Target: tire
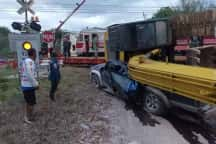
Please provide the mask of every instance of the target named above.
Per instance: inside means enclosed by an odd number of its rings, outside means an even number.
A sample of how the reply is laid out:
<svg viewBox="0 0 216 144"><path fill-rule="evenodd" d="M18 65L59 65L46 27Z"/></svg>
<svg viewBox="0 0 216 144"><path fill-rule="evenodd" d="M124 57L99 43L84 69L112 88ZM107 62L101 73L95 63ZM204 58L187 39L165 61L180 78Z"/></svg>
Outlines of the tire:
<svg viewBox="0 0 216 144"><path fill-rule="evenodd" d="M144 105L144 110L146 110L146 111L151 113L155 115L159 115L161 116L166 114L167 110L167 109L163 101L160 97L161 96L159 96L153 92L149 91L147 91L147 92L144 96L143 107Z"/></svg>
<svg viewBox="0 0 216 144"><path fill-rule="evenodd" d="M101 87L100 81L98 76L96 74L92 74L92 81L94 84L96 88L100 89Z"/></svg>

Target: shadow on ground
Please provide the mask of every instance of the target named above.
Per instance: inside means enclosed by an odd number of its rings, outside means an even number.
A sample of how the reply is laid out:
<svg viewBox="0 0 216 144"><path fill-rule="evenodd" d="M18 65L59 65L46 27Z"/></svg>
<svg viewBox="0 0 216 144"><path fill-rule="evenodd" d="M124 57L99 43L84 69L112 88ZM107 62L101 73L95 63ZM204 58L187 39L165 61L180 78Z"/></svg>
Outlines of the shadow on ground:
<svg viewBox="0 0 216 144"><path fill-rule="evenodd" d="M207 140L209 144L216 144L216 134L212 132L212 131L207 125L203 124L198 116L194 114L181 109L173 108L175 109L170 110L169 112L164 118L169 121L178 132L191 144L204 144L200 142L199 139L198 135L200 135ZM142 109L142 107L135 104L131 102L126 102L125 109L127 110L131 110L144 126L150 126L154 127L160 124L157 120L152 117L151 114L150 114Z"/></svg>

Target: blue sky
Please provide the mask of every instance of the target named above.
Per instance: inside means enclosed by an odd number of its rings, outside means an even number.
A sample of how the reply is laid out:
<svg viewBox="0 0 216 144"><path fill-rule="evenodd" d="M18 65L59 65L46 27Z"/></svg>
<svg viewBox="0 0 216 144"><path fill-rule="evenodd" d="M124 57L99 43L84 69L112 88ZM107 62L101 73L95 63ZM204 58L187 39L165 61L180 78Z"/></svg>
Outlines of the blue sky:
<svg viewBox="0 0 216 144"><path fill-rule="evenodd" d="M171 6L175 6L178 4L178 0L86 0L86 2L82 8L72 17L70 19L62 28L73 31L78 31L86 27L95 27L93 26L102 27L106 27L113 24L118 23L134 21L139 20L143 20L145 16L145 18L149 18L161 7ZM57 27L59 21L64 19L74 8L76 3L81 1L79 0L34 0L34 4L32 8L35 10L36 14L40 19L41 23L43 29L48 29ZM0 11L0 15L1 21L0 26L5 26L11 28L10 24L14 21L23 22L24 20L24 15L20 15L15 12L21 7L15 0L1 0Z"/></svg>

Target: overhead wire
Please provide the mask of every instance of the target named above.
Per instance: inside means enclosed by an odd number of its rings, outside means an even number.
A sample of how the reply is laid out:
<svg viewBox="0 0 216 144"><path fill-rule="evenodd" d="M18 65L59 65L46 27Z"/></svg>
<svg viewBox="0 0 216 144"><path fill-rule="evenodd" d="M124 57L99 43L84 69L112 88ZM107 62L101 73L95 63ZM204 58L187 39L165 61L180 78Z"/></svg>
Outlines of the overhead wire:
<svg viewBox="0 0 216 144"><path fill-rule="evenodd" d="M99 12L104 13L144 13L142 12L151 13L153 12L158 9L155 8L153 9L129 9L131 8L123 9L112 9L112 10L104 8L95 9L87 8L81 8L78 13L101 13ZM63 8L36 8L34 9L38 12L45 12L62 13L66 13L71 11L71 9ZM17 10L18 9L12 8L1 8L0 6L0 12L16 12Z"/></svg>
<svg viewBox="0 0 216 144"><path fill-rule="evenodd" d="M85 7L80 8L80 10L76 13L83 14L97 14L101 13L106 14L112 13L111 14L132 13L141 13L150 14L155 13L158 9L167 7L165 6L143 6L145 7L139 6L134 6L122 5L118 5L109 3L105 2L107 3L99 4L87 4L83 6ZM34 7L35 11L45 13L67 13L71 12L71 7L72 9L74 5L70 3L60 2L55 2L54 4L48 3L50 4L49 7L43 7L44 5L39 4ZM17 8L8 8L3 5L1 5L0 8L0 12L4 13L11 12L17 12ZM172 6L171 8L177 8L176 6ZM214 0L215 2L216 2L216 0ZM211 7L214 8L216 7Z"/></svg>
<svg viewBox="0 0 216 144"><path fill-rule="evenodd" d="M124 12L129 13L140 13L147 12L151 13L163 7L139 7L135 6L131 7L127 6L128 7L122 6L118 8L114 7L113 6L111 10L110 7L103 7L100 5L95 5L95 7L84 7L80 8L79 12L77 13L96 13L100 12L111 13L120 13ZM63 13L71 11L71 7L51 7L47 8L38 6L33 8L39 12L48 12ZM15 12L18 10L15 8L9 8L1 7L0 5L0 12Z"/></svg>

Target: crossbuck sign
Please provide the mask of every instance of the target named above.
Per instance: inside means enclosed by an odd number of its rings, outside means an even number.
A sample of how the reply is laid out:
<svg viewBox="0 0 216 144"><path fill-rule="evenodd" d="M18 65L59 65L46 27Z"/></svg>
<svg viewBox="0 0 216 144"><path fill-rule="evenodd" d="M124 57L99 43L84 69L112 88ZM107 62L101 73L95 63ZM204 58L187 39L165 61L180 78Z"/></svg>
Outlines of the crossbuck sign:
<svg viewBox="0 0 216 144"><path fill-rule="evenodd" d="M17 1L22 7L16 12L21 15L22 14L26 11L30 11L29 12L34 15L35 13L31 8L32 4L33 6L34 0L17 0Z"/></svg>

